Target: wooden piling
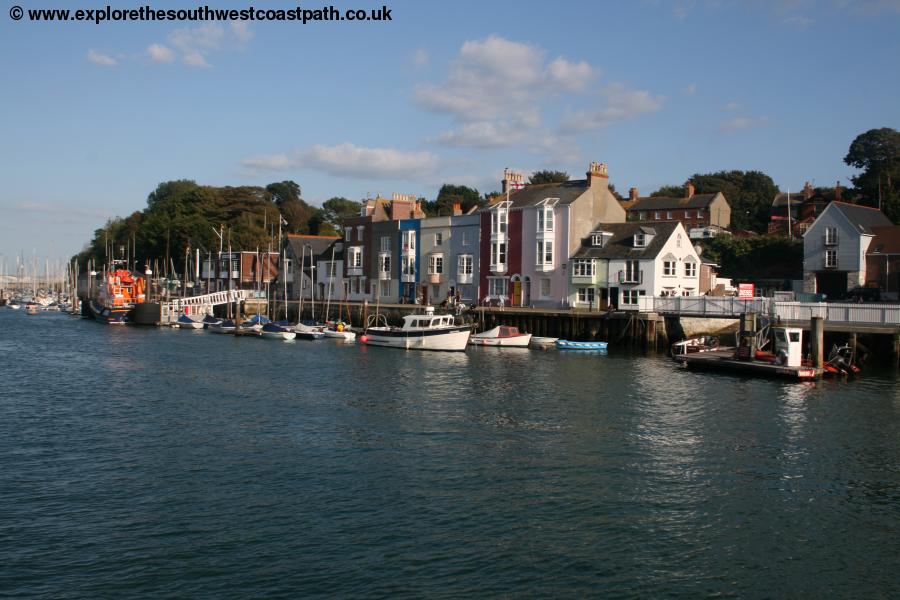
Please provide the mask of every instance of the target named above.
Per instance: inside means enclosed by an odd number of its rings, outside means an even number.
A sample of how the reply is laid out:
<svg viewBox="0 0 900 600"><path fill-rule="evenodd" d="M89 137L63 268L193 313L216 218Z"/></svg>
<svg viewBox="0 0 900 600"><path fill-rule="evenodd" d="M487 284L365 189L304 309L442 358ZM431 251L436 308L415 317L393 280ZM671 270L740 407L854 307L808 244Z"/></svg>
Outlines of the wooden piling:
<svg viewBox="0 0 900 600"><path fill-rule="evenodd" d="M812 317L810 331L810 351L812 364L814 368L822 369L824 364L824 319L821 317Z"/></svg>

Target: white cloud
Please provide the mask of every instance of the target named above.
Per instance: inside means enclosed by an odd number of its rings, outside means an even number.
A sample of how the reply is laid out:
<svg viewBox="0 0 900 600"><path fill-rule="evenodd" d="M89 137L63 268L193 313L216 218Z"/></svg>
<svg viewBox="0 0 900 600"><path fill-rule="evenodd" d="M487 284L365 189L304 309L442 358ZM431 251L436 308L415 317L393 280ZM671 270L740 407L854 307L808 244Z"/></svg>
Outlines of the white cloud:
<svg viewBox="0 0 900 600"><path fill-rule="evenodd" d="M604 105L598 108L576 111L567 115L562 122L561 131L572 134L596 130L607 126L615 122L631 119L643 114L655 112L661 108L666 98L659 96L655 97L645 90L634 90L620 83L616 83L606 86L601 93L601 97L604 101Z"/></svg>
<svg viewBox="0 0 900 600"><path fill-rule="evenodd" d="M118 65L118 61L113 57L90 49L87 54L87 59L92 63L102 66L113 67Z"/></svg>
<svg viewBox="0 0 900 600"><path fill-rule="evenodd" d="M170 63L174 60L175 56L174 52L166 46L158 43L153 43L147 48L146 53L150 60L157 63Z"/></svg>
<svg viewBox="0 0 900 600"><path fill-rule="evenodd" d="M253 38L255 34L249 27L248 23L241 21L231 21L231 27L232 33L238 43L243 46L249 43Z"/></svg>
<svg viewBox="0 0 900 600"><path fill-rule="evenodd" d="M395 179L416 180L434 172L438 168L439 158L428 151L406 152L390 148L370 148L358 146L351 143L344 143L333 146L315 145L306 150L296 151L289 155L283 154L252 156L243 160L242 165L254 171L282 171L294 169L310 169L320 171L337 177L352 177L364 179Z"/></svg>
<svg viewBox="0 0 900 600"><path fill-rule="evenodd" d="M581 91L597 73L595 69L585 61L574 63L570 62L563 58L557 58L548 66L548 77L549 81L558 85L563 89L569 91Z"/></svg>
<svg viewBox="0 0 900 600"><path fill-rule="evenodd" d="M690 96L695 94L697 90L697 85L693 83L691 83L685 87L681 90L683 95Z"/></svg>
<svg viewBox="0 0 900 600"><path fill-rule="evenodd" d="M719 127L720 132L725 133L732 133L741 130L754 128L767 125L769 121L768 117L762 116L758 117L744 116L736 116L721 123Z"/></svg>
<svg viewBox="0 0 900 600"><path fill-rule="evenodd" d="M510 121L481 121L463 124L459 129L442 133L436 141L440 144L453 147L490 148L497 148L518 145L527 141L530 129L525 126L518 126Z"/></svg>
<svg viewBox="0 0 900 600"><path fill-rule="evenodd" d="M211 66L206 60L203 54L197 51L191 51L184 54L181 61L186 65L192 67L198 67L207 68Z"/></svg>

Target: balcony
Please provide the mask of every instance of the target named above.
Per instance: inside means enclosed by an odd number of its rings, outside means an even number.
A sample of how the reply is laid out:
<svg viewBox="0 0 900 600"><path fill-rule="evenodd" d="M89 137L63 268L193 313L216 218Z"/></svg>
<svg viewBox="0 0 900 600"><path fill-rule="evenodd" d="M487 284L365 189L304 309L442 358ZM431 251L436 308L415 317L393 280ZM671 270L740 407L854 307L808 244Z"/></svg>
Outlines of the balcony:
<svg viewBox="0 0 900 600"><path fill-rule="evenodd" d="M350 276L362 276L363 274L363 269L361 266L355 267L349 267L348 265L347 270L347 275Z"/></svg>
<svg viewBox="0 0 900 600"><path fill-rule="evenodd" d="M462 285L473 284L473 276L471 273L467 273L457 272L457 284Z"/></svg>
<svg viewBox="0 0 900 600"><path fill-rule="evenodd" d="M490 272L500 274L506 273L507 269L507 265L504 263L499 263L495 264L490 264Z"/></svg>
<svg viewBox="0 0 900 600"><path fill-rule="evenodd" d="M382 281L388 281L391 279L391 275L389 271L379 271L378 274L378 279Z"/></svg>
<svg viewBox="0 0 900 600"><path fill-rule="evenodd" d="M440 284L442 280L442 273L429 273L427 277L428 277L428 283L433 284Z"/></svg>
<svg viewBox="0 0 900 600"><path fill-rule="evenodd" d="M633 271L618 271L618 282L621 284L641 284L643 281L643 270Z"/></svg>
<svg viewBox="0 0 900 600"><path fill-rule="evenodd" d="M416 283L416 279L415 274L407 274L405 273L401 275L401 282L406 283Z"/></svg>

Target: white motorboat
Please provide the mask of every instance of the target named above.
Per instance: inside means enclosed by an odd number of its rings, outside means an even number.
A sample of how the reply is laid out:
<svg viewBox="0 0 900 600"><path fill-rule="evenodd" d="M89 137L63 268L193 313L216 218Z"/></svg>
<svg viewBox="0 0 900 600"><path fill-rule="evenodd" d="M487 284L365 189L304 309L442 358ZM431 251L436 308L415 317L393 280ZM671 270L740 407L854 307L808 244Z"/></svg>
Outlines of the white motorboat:
<svg viewBox="0 0 900 600"><path fill-rule="evenodd" d="M532 338L532 334L522 333L515 327L505 326L501 325L477 334L473 334L470 338L469 343L473 345L499 347L528 347Z"/></svg>
<svg viewBox="0 0 900 600"><path fill-rule="evenodd" d="M178 328L183 329L202 329L204 326L204 322L200 320L185 314L180 316L177 321Z"/></svg>
<svg viewBox="0 0 900 600"><path fill-rule="evenodd" d="M453 315L435 315L433 307L426 307L426 314L405 315L402 327L393 327L386 325L368 327L359 340L369 345L415 350L464 351L472 331L468 325L456 325Z"/></svg>
<svg viewBox="0 0 900 600"><path fill-rule="evenodd" d="M261 334L263 338L268 339L289 341L294 340L297 336L297 334L290 326L273 322L262 325Z"/></svg>
<svg viewBox="0 0 900 600"><path fill-rule="evenodd" d="M236 329L235 321L231 320L223 320L217 323L209 323L207 328L209 332L224 334L234 334Z"/></svg>
<svg viewBox="0 0 900 600"><path fill-rule="evenodd" d="M344 323L339 321L323 329L324 336L329 338L342 339L346 341L354 341L356 337L355 333L349 330L349 327Z"/></svg>
<svg viewBox="0 0 900 600"><path fill-rule="evenodd" d="M534 347L555 347L555 344L559 338L553 337L545 337L533 336L530 343Z"/></svg>

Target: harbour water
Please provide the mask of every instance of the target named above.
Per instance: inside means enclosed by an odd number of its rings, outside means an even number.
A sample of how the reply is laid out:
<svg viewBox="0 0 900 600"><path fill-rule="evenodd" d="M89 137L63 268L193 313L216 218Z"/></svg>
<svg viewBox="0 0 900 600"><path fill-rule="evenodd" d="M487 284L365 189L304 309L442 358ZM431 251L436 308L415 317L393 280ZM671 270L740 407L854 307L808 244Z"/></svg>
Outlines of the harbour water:
<svg viewBox="0 0 900 600"><path fill-rule="evenodd" d="M405 352L333 341L272 342L195 332L106 326L57 314L32 316L0 308L0 593L16 598L155 597L228 598L265 597L638 597L898 597L900 590L900 388L895 371L869 371L857 381L797 384L682 371L664 357L475 349L455 354Z"/></svg>

